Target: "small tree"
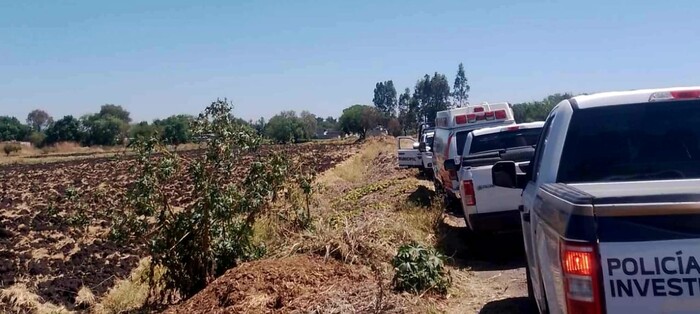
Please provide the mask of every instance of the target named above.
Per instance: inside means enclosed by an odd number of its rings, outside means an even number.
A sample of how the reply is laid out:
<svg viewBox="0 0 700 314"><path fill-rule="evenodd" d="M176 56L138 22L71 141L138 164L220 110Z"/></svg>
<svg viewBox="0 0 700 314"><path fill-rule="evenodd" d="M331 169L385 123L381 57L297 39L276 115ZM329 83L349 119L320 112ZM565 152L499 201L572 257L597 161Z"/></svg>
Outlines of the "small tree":
<svg viewBox="0 0 700 314"><path fill-rule="evenodd" d="M81 129L81 122L72 116L68 115L52 123L45 131L46 137L43 143L48 145L60 142L68 141L75 142L81 142L85 136L84 135Z"/></svg>
<svg viewBox="0 0 700 314"><path fill-rule="evenodd" d="M347 134L357 133L361 139L365 139L367 131L377 126L381 119L381 114L374 107L358 104L345 109L339 120L340 129Z"/></svg>
<svg viewBox="0 0 700 314"><path fill-rule="evenodd" d="M393 136L398 136L402 135L403 131L401 124L397 118L393 118L388 121L387 125L387 129L389 133Z"/></svg>
<svg viewBox="0 0 700 314"><path fill-rule="evenodd" d="M288 168L282 157L276 154L266 157L256 157L241 180L237 180L230 174L239 172L236 168L249 153L256 151L262 140L252 128L235 123L230 114L232 107L226 100L218 100L210 105L192 124L193 135L202 139L200 147L202 154L185 156L169 151L158 138L134 141L133 146L138 155L134 171L138 174L127 194L127 206L125 211L117 211L112 236L121 240L137 239L146 245L147 252L152 258L152 267L164 267L166 271L162 278L164 291L174 292L187 299L229 268L236 266L239 262L260 256L261 250L251 243L254 222L283 184ZM191 202L175 211L172 198L165 186L172 185L185 177L191 179ZM166 296L162 294L154 297L162 299Z"/></svg>
<svg viewBox="0 0 700 314"><path fill-rule="evenodd" d="M5 152L6 156L8 156L13 153L20 151L21 151L21 145L17 143L6 143L3 147L3 151Z"/></svg>

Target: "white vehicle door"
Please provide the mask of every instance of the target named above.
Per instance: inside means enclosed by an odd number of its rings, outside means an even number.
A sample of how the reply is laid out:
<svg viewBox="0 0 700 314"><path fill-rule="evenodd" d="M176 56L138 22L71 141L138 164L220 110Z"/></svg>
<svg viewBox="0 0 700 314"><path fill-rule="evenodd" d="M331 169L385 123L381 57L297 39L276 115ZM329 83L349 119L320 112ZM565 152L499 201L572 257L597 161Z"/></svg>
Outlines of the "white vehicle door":
<svg viewBox="0 0 700 314"><path fill-rule="evenodd" d="M422 166L422 161L421 154L417 147L414 148L414 143L417 143L417 140L411 137L407 136L401 136L397 138L398 158L398 162L400 167L406 167L410 168Z"/></svg>
<svg viewBox="0 0 700 314"><path fill-rule="evenodd" d="M530 273L534 295L540 308L547 308L546 301L543 289L546 285L543 281L542 270L540 267L538 253L536 249L535 242L539 238L537 232L538 217L533 214L533 209L538 203L537 193L542 180L538 176L542 163L543 152L546 149L547 139L549 135L554 114L551 114L548 118L543 127L537 146L532 164L530 166L531 180L527 185L523 193L522 201L523 203L521 210L522 229L526 253L528 270Z"/></svg>

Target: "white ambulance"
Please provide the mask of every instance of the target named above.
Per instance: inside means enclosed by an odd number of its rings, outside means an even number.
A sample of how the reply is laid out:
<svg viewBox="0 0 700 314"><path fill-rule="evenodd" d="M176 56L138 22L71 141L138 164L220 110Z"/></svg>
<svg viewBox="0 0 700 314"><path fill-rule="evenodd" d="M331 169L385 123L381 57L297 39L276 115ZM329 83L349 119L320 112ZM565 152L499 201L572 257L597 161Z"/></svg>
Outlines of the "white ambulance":
<svg viewBox="0 0 700 314"><path fill-rule="evenodd" d="M435 123L435 133L433 147L433 169L436 192L445 194L447 206L456 206L455 200L459 198L459 184L455 164L461 164L461 157L467 136L471 131L481 128L515 124L514 115L511 105L505 102L491 104L486 103L437 112ZM452 171L446 168L444 163L452 163Z"/></svg>

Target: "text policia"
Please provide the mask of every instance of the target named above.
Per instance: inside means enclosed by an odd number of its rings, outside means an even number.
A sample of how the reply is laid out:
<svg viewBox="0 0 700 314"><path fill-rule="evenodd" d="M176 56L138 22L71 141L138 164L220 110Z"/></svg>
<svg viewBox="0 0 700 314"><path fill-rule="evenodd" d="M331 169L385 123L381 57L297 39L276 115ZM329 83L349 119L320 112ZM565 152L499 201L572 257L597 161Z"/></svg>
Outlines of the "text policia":
<svg viewBox="0 0 700 314"><path fill-rule="evenodd" d="M612 298L639 297L692 296L700 295L700 265L694 256L684 256L682 251L678 251L674 256L646 258L610 258L606 259L608 284ZM615 279L625 277L628 279Z"/></svg>

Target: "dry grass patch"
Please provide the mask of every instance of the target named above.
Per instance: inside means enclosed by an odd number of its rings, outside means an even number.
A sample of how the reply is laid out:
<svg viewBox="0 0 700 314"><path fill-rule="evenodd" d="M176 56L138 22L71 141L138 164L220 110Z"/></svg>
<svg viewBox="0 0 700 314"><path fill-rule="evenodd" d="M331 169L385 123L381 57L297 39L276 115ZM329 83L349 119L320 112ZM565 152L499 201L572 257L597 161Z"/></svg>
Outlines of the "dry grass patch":
<svg viewBox="0 0 700 314"><path fill-rule="evenodd" d="M101 298L99 303L94 306L94 312L100 314L112 314L123 313L139 309L146 305L151 291L148 274L151 270L155 272L154 281L157 285L164 272L162 268L151 269L150 258L144 258L139 262L139 266L133 270L129 278L117 281L113 287L109 290L105 296ZM155 287L155 293L158 293L160 287Z"/></svg>
<svg viewBox="0 0 700 314"><path fill-rule="evenodd" d="M25 283L17 283L5 289L0 290L0 309L3 313L36 314L57 314L72 313L66 309L67 308L48 303L44 303L42 299L31 289Z"/></svg>

